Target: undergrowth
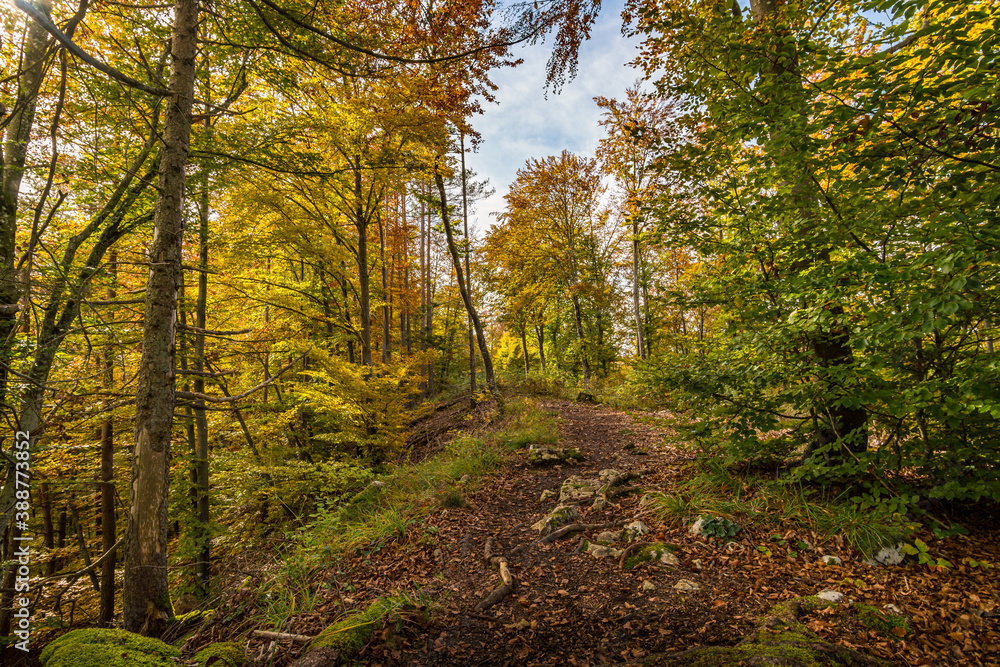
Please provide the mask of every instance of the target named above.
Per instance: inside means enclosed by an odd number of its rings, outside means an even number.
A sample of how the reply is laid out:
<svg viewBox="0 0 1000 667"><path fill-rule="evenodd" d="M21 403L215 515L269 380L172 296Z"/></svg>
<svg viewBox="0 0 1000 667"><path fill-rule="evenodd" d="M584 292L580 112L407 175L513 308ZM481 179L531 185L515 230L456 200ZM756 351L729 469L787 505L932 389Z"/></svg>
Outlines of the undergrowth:
<svg viewBox="0 0 1000 667"><path fill-rule="evenodd" d="M897 544L912 532L913 526L891 507L865 507L851 500L846 493L835 495L823 488L807 486L800 481L788 480L750 473L735 473L714 459L703 459L696 463L695 474L677 487L676 493L658 495L655 502L659 519L684 526L703 514L729 518L741 523L751 522L767 526L777 525L792 526L812 531L825 539L840 534L848 544L869 558L883 546Z"/></svg>
<svg viewBox="0 0 1000 667"><path fill-rule="evenodd" d="M510 399L502 432L477 434L461 433L455 436L441 452L419 463L390 466L385 473L377 476L361 490L340 504L320 505L307 522L287 534L288 541L279 566L258 591L258 608L264 624L278 629L292 616L313 610L319 588L332 586L332 579L317 583L319 573L331 568L341 558L354 553L371 554L391 544L404 544L420 538L425 517L436 510L466 506L466 494L475 490L485 477L501 467L506 452L534 443L553 444L558 436L558 424L554 414L540 409L532 398Z"/></svg>

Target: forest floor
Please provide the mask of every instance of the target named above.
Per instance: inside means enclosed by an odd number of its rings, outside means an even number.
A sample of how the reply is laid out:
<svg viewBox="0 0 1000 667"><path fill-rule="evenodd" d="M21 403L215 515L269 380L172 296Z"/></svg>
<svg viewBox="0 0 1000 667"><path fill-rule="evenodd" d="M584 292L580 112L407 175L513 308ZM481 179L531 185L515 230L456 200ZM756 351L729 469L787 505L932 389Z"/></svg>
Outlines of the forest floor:
<svg viewBox="0 0 1000 667"><path fill-rule="evenodd" d="M899 665L1000 665L1000 577L995 570L959 565L964 557L1000 563L1000 527L965 523L970 533L934 543L934 554L957 565L941 572L910 561L891 567L871 567L838 536L822 536L765 519L746 522L732 543L691 535L686 526L659 521L651 507L639 507L643 493L671 491L689 472L694 456L669 444L671 433L653 419L600 406L541 398L537 407L558 413L560 446L576 448L585 457L577 464L540 467L530 463L526 449L511 454L499 471L465 493L466 506L435 510L407 532L407 538L376 552L348 557L334 567L339 588L284 630L314 636L349 609L362 609L377 598L405 590L427 603L429 614L412 614L368 642L355 660L372 665L593 665L637 661L646 656L711 645L731 646L752 632L763 615L778 602L830 589L879 610L894 604L913 628L903 638L865 626L845 604L811 615L804 623L824 641L849 647ZM540 500L544 491L557 490L570 475L592 480L608 469L634 474L634 492L612 498L602 510L582 503L577 523L601 526L543 544L532 525L556 506L556 499ZM598 558L581 549L581 542L612 528L617 531L638 518L652 530L639 541L674 544L678 565L647 563L623 570L617 557ZM487 543L492 554L504 556L517 583L511 593L491 608L476 608L500 583L496 569L486 561ZM299 655L299 646L277 644L259 664L290 664ZM698 585L698 591L674 589L681 579ZM842 565L824 565L824 555L838 556ZM251 655L266 645L259 640L250 646ZM611 546L626 550L624 537Z"/></svg>

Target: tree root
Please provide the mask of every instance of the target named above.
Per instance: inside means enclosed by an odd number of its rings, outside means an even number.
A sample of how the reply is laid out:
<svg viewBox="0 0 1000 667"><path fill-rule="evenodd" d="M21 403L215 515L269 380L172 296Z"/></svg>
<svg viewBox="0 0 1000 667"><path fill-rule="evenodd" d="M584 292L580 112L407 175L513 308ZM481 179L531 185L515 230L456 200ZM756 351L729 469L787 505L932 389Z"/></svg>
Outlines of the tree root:
<svg viewBox="0 0 1000 667"><path fill-rule="evenodd" d="M498 566L502 583L498 586L483 600L476 605L476 610L481 612L497 604L510 594L517 585L517 581L510 569L505 555L495 553L496 541L493 537L487 539L484 551L485 560L492 565Z"/></svg>
<svg viewBox="0 0 1000 667"><path fill-rule="evenodd" d="M656 543L650 542L637 542L628 546L623 552L619 561L619 569L624 571L625 567L624 566L627 559L633 554L645 547L651 546Z"/></svg>
<svg viewBox="0 0 1000 667"><path fill-rule="evenodd" d="M614 527L615 522L601 524L572 524L561 528L538 540L541 543L551 543L572 533L590 530L604 529Z"/></svg>

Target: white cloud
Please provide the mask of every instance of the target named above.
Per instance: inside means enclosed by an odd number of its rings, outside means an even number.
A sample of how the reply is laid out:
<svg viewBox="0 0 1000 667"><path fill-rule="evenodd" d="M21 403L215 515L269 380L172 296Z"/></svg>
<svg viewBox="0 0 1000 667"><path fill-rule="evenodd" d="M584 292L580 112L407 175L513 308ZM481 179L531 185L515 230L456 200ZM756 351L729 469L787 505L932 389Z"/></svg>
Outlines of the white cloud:
<svg viewBox="0 0 1000 667"><path fill-rule="evenodd" d="M637 54L638 40L624 38L621 34L621 2L609 2L603 7L590 39L581 46L578 77L565 85L559 95L550 92L545 98L545 66L550 53L550 45L538 45L514 50L514 55L525 59L523 65L494 72L492 78L499 88L496 94L499 104L484 104L485 113L473 119L473 125L483 137L478 153L467 156L467 167L488 178L496 192L492 197L477 204L475 214L469 218L477 229L483 230L495 223L491 214L503 211L503 196L526 160L559 154L564 148L578 154L592 155L603 132L598 124L601 114L593 98L599 96L621 98L625 89L638 77L638 72L625 65Z"/></svg>

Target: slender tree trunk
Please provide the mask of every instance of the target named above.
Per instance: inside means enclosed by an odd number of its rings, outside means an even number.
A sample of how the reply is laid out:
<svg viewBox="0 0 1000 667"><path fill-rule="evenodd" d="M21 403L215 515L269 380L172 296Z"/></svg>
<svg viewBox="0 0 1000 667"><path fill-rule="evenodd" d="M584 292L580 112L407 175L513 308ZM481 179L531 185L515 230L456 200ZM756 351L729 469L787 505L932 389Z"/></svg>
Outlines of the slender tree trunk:
<svg viewBox="0 0 1000 667"><path fill-rule="evenodd" d="M173 26L169 88L174 92L169 99L165 120L145 307L142 357L137 384L134 449L127 530L123 597L124 629L153 636L161 634L172 611L167 580L167 516L171 430L175 393L175 347L177 294L181 276L181 252L183 240L183 199L190 134L197 44L198 0L176 0Z"/></svg>
<svg viewBox="0 0 1000 667"><path fill-rule="evenodd" d="M0 401L5 401L13 331L16 323L20 290L15 268L17 213L20 186L25 166L26 154L32 131L37 103L37 94L45 72L45 59L48 35L45 29L35 21L28 20L27 35L23 55L23 70L18 80L17 98L10 118L0 159L2 163L2 182L0 186ZM51 6L51 0L39 0L36 6L47 14Z"/></svg>
<svg viewBox="0 0 1000 667"><path fill-rule="evenodd" d="M386 228L387 220L383 221L380 215L378 222L382 266L381 270L383 297L385 303L382 308L382 327L383 331L381 360L384 365L391 362L391 330L390 305L389 275L386 246Z"/></svg>
<svg viewBox="0 0 1000 667"><path fill-rule="evenodd" d="M361 330L362 364L370 369L372 368L371 329L370 296L370 279L368 261L368 246L367 231L368 221L365 215L364 205L362 176L360 167L361 163L360 158L356 157L354 172L355 219L354 221L358 235L358 257L359 303Z"/></svg>
<svg viewBox="0 0 1000 667"><path fill-rule="evenodd" d="M585 341L585 337L582 320L582 313L578 295L574 293L571 298L573 306L574 322L580 349L580 356L583 373L584 388L589 388L590 378L590 370ZM574 274L574 284L576 279Z"/></svg>
<svg viewBox="0 0 1000 667"><path fill-rule="evenodd" d="M640 297L640 284L641 280L640 263L640 248L638 222L637 217L633 216L632 225L633 301L634 318L636 330L636 338L637 352L641 360L647 359L644 335L644 325L641 308Z"/></svg>
<svg viewBox="0 0 1000 667"><path fill-rule="evenodd" d="M543 375L546 371L546 362L544 350L544 322L543 324L535 326L539 355L540 365Z"/></svg>
<svg viewBox="0 0 1000 667"><path fill-rule="evenodd" d="M117 530L115 509L114 460L114 424L112 415L109 411L102 427L101 450L101 498L102 554L112 550L117 540ZM114 618L115 604L115 580L116 554L111 553L101 566L101 599L98 626L103 627L110 627ZM105 402L106 406L111 403L110 395L114 388L113 337L109 332L105 337L104 353L103 388L109 397ZM114 300L117 295L115 287L117 276L117 253L112 251L107 271L111 284L108 290L108 300Z"/></svg>
<svg viewBox="0 0 1000 667"><path fill-rule="evenodd" d="M529 376L529 356L526 339L526 325L522 323L519 330L522 347L524 366L524 374L526 378Z"/></svg>
<svg viewBox="0 0 1000 667"><path fill-rule="evenodd" d="M469 263L469 259L471 252L471 242L468 225L468 197L467 174L465 163L464 132L460 134L461 165L462 175L462 197L465 251L465 263L466 289L471 297L472 293L471 274ZM467 319L467 334L469 359L470 391L473 396L473 402L476 389L476 361L475 356L474 333L471 315Z"/></svg>
<svg viewBox="0 0 1000 667"><path fill-rule="evenodd" d="M194 406L196 434L195 458L194 462L196 501L194 508L198 523L195 533L197 548L196 576L200 596L205 597L210 589L211 554L210 535L210 507L209 502L210 480L208 441L208 428L205 401L198 398ZM199 234L198 289L196 307L196 332L194 350L194 391L200 394L205 394L204 372L205 368L205 330L207 326L207 287L209 260L209 175L206 169L203 175L199 206ZM211 133L210 121L206 118L206 132Z"/></svg>
<svg viewBox="0 0 1000 667"><path fill-rule="evenodd" d="M427 256L425 258L425 229L427 225L427 213L425 200L421 196L421 202L419 236L419 262L420 276L419 280L420 300L419 334L420 340L420 349L423 354L427 348L427 340L426 323L428 303L428 295L426 273ZM426 357L421 362L420 374L422 378L421 387L421 398L425 400L427 396L427 368ZM420 184L421 195L425 194L424 184Z"/></svg>
<svg viewBox="0 0 1000 667"><path fill-rule="evenodd" d="M473 323L483 363L485 378L488 390L493 394L502 413L503 409L502 398L498 390L494 374L491 356L484 333L483 327L466 286L464 278L461 259L452 232L447 210L447 198L442 176L436 172L435 178L440 198L443 225L445 229L448 248L451 255L461 296L467 312Z"/></svg>

